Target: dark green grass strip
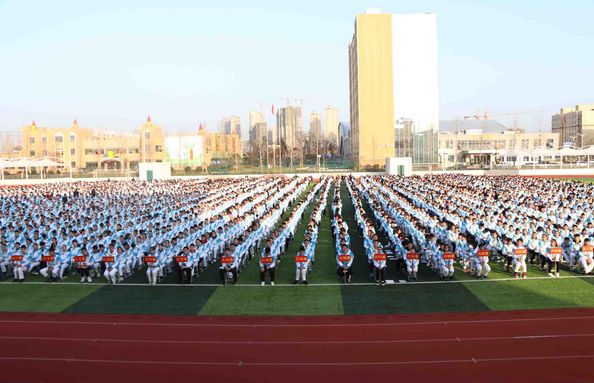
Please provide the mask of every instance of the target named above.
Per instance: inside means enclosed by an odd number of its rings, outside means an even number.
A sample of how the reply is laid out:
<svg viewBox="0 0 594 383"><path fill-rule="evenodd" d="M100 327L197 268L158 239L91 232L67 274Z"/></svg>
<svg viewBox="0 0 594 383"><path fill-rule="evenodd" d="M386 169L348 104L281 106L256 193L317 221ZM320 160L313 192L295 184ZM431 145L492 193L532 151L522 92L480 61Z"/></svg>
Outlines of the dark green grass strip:
<svg viewBox="0 0 594 383"><path fill-rule="evenodd" d="M332 184L327 197L326 204L326 211L321 220L319 229L318 242L316 248L315 256L316 262L313 266L313 270L308 278L314 283L337 283L338 279L336 272L337 268L335 246L334 241L332 236L331 223L332 212L331 205L333 197L333 192L334 184Z"/></svg>
<svg viewBox="0 0 594 383"><path fill-rule="evenodd" d="M342 202L342 217L349 227L348 232L350 236L350 248L355 257L352 266L353 271L352 282L370 282L369 275L369 268L363 244L363 239L356 221L355 214L355 208L350 198L348 190L345 183L341 181L340 190L340 195ZM336 277L335 281L339 280Z"/></svg>
<svg viewBox="0 0 594 383"><path fill-rule="evenodd" d="M216 287L200 287L180 286L170 287L148 286L132 286L118 285L102 287L86 298L72 305L64 310L65 312L80 313L139 314L153 314L188 315L197 314L213 293ZM71 288L74 286L66 286Z"/></svg>

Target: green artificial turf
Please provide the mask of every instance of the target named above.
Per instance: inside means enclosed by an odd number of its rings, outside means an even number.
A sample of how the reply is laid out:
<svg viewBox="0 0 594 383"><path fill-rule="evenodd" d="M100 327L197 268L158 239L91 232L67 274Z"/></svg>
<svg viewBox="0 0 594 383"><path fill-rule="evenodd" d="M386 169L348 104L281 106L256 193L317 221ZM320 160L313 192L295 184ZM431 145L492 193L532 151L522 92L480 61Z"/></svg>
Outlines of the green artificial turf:
<svg viewBox="0 0 594 383"><path fill-rule="evenodd" d="M31 284L5 283L0 288L0 311L12 311L16 312L20 311L35 312L60 312L79 301L84 299L102 287L94 285L63 285L54 284L50 285L40 284Z"/></svg>
<svg viewBox="0 0 594 383"><path fill-rule="evenodd" d="M219 286L218 267L211 267L202 274L192 286L146 286L146 276L143 269L118 286L103 286L104 278L97 278L98 285L89 285L58 283L52 285L0 283L0 311L7 311L105 313L122 314L221 315L327 315L450 312L582 307L594 307L594 278L529 279L547 276L535 266L529 266L527 280L514 280L495 259L491 261L492 270L487 281L476 281L457 267L453 283L441 283L434 271L421 265L418 281L436 283L416 284L402 283L380 287L373 285L337 285L335 254L330 222L332 194L332 188L326 201L327 212L322 218L316 250L316 262L308 277L310 286L293 286L295 267L292 260L302 242L309 218L313 210L315 201L308 206L284 257L277 270L276 286L259 286L258 259L252 260L240 275L238 286ZM341 185L341 197L343 201L343 217L348 224L352 250L355 254L353 283L372 283L363 249L362 236L355 221L354 208L343 181ZM391 264L387 272L387 279L398 281L404 279L404 274L396 274ZM177 284L177 275L171 274L162 283ZM312 182L297 200L304 198L314 185ZM374 218L365 200L362 205L369 217ZM70 275L64 282L78 282L77 275ZM569 277L578 275L562 269L561 276ZM27 281L41 282L43 278L31 277ZM292 207L287 210L279 223L286 219ZM386 239L380 235L382 242L386 243Z"/></svg>

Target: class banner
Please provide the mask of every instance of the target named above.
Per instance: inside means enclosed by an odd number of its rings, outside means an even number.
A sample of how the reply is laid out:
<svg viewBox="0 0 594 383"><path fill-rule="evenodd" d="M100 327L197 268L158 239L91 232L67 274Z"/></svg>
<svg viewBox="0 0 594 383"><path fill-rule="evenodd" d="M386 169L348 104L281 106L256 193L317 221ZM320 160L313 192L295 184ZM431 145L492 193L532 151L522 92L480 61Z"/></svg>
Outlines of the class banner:
<svg viewBox="0 0 594 383"><path fill-rule="evenodd" d="M388 255L379 253L378 254L374 254L374 260L379 262L384 261L386 261Z"/></svg>
<svg viewBox="0 0 594 383"><path fill-rule="evenodd" d="M81 263L86 262L86 258L88 257L82 256L75 256L74 258L74 262L79 263Z"/></svg>
<svg viewBox="0 0 594 383"><path fill-rule="evenodd" d="M221 257L221 263L224 264L229 264L234 263L234 258L230 256L225 256Z"/></svg>
<svg viewBox="0 0 594 383"><path fill-rule="evenodd" d="M446 260L455 260L456 258L456 254L453 252L446 252L445 254L444 252L443 259Z"/></svg>
<svg viewBox="0 0 594 383"><path fill-rule="evenodd" d="M307 256L302 255L299 255L295 256L295 263L303 263L307 262L308 259Z"/></svg>
<svg viewBox="0 0 594 383"><path fill-rule="evenodd" d="M102 257L103 262L106 263L113 263L115 261L115 257L113 256L106 256Z"/></svg>
<svg viewBox="0 0 594 383"><path fill-rule="evenodd" d="M153 263L157 262L157 257L155 256L144 256L143 258L143 262L148 263Z"/></svg>
<svg viewBox="0 0 594 383"><path fill-rule="evenodd" d="M351 258L350 255L346 254L340 254L338 258L339 261L345 263L349 262Z"/></svg>
<svg viewBox="0 0 594 383"><path fill-rule="evenodd" d="M268 265L273 263L273 257L262 257L260 261L261 261L262 264Z"/></svg>
<svg viewBox="0 0 594 383"><path fill-rule="evenodd" d="M47 255L46 256L42 256L41 259L44 262L54 262L55 260L55 256L51 256Z"/></svg>
<svg viewBox="0 0 594 383"><path fill-rule="evenodd" d="M480 257L488 257L490 253L490 251L485 249L481 249L483 250L479 250L477 254L479 258Z"/></svg>
<svg viewBox="0 0 594 383"><path fill-rule="evenodd" d="M188 257L186 256L176 256L175 259L176 263L184 263L188 261Z"/></svg>
<svg viewBox="0 0 594 383"><path fill-rule="evenodd" d="M420 254L415 252L408 252L406 256L406 259L411 260L418 260L420 258Z"/></svg>

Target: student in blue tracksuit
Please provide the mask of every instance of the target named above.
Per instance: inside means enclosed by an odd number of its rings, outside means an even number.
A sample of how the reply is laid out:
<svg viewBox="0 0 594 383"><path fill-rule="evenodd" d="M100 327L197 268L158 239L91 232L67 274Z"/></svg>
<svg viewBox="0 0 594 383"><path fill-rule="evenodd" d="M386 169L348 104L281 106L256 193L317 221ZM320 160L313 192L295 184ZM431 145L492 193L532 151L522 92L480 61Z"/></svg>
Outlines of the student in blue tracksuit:
<svg viewBox="0 0 594 383"><path fill-rule="evenodd" d="M260 270L260 275L261 285L264 286L265 284L265 278L267 272L269 275L271 286L274 286L275 282L276 255L272 253L271 248L272 247L266 246L263 252L259 262ZM264 263L263 258L272 261Z"/></svg>
<svg viewBox="0 0 594 383"><path fill-rule="evenodd" d="M233 284L237 283L237 264L236 260L232 255L229 248L226 248L221 259L221 264L219 272L223 284L225 284L226 277L226 273L231 273L233 278ZM232 258L232 262L222 262L223 258Z"/></svg>
<svg viewBox="0 0 594 383"><path fill-rule="evenodd" d="M342 278L347 279L343 282L347 283L350 282L353 274L352 268L352 264L354 259L354 255L350 249L349 249L345 243L343 243L339 252L336 257L336 261L338 266L337 271L337 275ZM340 260L341 256L348 256L348 260Z"/></svg>

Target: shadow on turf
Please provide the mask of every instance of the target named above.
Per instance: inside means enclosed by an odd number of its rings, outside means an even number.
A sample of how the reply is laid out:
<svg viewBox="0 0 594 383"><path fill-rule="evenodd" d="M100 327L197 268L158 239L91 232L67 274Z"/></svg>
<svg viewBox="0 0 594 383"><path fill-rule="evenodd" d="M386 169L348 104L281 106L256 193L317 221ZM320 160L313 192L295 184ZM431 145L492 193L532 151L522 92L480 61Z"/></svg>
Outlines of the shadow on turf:
<svg viewBox="0 0 594 383"><path fill-rule="evenodd" d="M101 288L64 310L69 313L142 314L185 315L196 315L213 294L217 287L190 288L182 286L177 287L141 286L128 286L123 284L115 286L106 286Z"/></svg>

